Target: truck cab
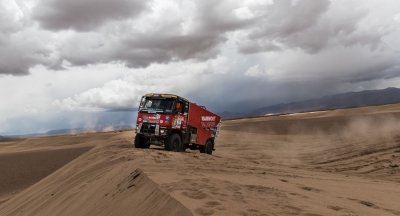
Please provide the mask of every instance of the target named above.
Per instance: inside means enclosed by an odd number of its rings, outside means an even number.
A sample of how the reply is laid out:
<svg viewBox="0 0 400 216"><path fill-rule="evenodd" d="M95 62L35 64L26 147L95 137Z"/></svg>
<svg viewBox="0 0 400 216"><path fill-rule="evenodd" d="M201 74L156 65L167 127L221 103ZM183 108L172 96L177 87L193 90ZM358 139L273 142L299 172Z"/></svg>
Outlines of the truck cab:
<svg viewBox="0 0 400 216"><path fill-rule="evenodd" d="M136 134L134 142L136 148L148 148L152 145L164 146L167 151L183 151L188 148L193 149L198 149L203 153L212 154L217 140L219 131L221 117L209 111L204 107L195 104L182 97L172 94L164 94L150 93L145 95L141 98L136 123Z"/></svg>

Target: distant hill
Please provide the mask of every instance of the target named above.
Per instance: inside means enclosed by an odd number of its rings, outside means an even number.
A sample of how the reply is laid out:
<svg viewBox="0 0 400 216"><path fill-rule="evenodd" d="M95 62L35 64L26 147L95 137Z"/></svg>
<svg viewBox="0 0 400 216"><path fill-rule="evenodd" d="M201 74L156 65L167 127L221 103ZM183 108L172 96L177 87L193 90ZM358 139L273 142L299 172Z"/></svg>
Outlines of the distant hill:
<svg viewBox="0 0 400 216"><path fill-rule="evenodd" d="M16 137L4 136L0 136L0 142L4 142L13 141L20 140L20 138Z"/></svg>
<svg viewBox="0 0 400 216"><path fill-rule="evenodd" d="M224 119L228 119L237 118L244 117L248 116L248 113L233 113L225 111L225 112L220 113L216 113L220 116L222 116L220 117Z"/></svg>
<svg viewBox="0 0 400 216"><path fill-rule="evenodd" d="M400 89L396 88L386 88L388 89L376 90L369 90L358 92L351 92L326 96L320 98L296 102L287 103L281 104L260 108L248 113L248 116L260 116L268 114L290 113L299 112L313 111L320 110L326 110L344 108L359 107L368 106L389 104L396 103L400 103Z"/></svg>

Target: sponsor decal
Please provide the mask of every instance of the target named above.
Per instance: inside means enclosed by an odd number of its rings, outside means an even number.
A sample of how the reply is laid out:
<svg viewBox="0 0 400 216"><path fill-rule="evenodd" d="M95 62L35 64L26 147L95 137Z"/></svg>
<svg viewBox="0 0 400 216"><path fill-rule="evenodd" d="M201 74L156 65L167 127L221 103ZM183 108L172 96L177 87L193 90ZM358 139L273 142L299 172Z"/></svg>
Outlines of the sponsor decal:
<svg viewBox="0 0 400 216"><path fill-rule="evenodd" d="M215 121L216 117L217 116L201 116L201 120L204 121Z"/></svg>
<svg viewBox="0 0 400 216"><path fill-rule="evenodd" d="M216 123L214 122L201 122L202 127L205 128L211 128L216 126Z"/></svg>
<svg viewBox="0 0 400 216"><path fill-rule="evenodd" d="M169 124L169 121L165 121L165 124Z"/></svg>
<svg viewBox="0 0 400 216"><path fill-rule="evenodd" d="M175 117L172 122L172 128L176 128L177 120Z"/></svg>
<svg viewBox="0 0 400 216"><path fill-rule="evenodd" d="M163 122L163 120L160 120L161 125Z"/></svg>
<svg viewBox="0 0 400 216"><path fill-rule="evenodd" d="M138 121L142 121L142 118L139 118Z"/></svg>
<svg viewBox="0 0 400 216"><path fill-rule="evenodd" d="M158 123L159 119L159 116L155 115L156 116L144 116L144 121L142 122L154 123Z"/></svg>
<svg viewBox="0 0 400 216"><path fill-rule="evenodd" d="M170 116L168 114L165 119L168 120L170 120Z"/></svg>
<svg viewBox="0 0 400 216"><path fill-rule="evenodd" d="M220 129L221 125L221 123L220 121L214 130L215 136L214 141L215 143L218 139Z"/></svg>

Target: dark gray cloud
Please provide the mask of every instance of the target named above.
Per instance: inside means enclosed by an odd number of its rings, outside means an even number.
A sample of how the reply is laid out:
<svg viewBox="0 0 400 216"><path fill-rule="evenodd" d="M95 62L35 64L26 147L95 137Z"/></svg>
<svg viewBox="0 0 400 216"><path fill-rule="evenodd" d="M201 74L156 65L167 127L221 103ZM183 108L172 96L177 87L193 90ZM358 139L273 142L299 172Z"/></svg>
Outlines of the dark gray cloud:
<svg viewBox="0 0 400 216"><path fill-rule="evenodd" d="M161 18L165 16L165 20L157 20L157 23L151 20L147 21L149 27L145 27L146 31L142 31L128 30L115 33L107 33L113 35L110 40L102 39L96 43L96 39L103 36L92 35L94 39L83 45L82 49L76 48L76 44L81 42L80 35L68 42L65 48L61 53L62 57L70 62L74 65L83 65L99 63L120 62L129 67L146 67L153 63L167 63L173 61L179 61L191 59L202 61L215 57L220 53L219 46L227 41L227 32L239 29L249 25L251 21L240 19L231 11L232 7L227 2L203 1L196 1L194 5L196 9L190 17L180 17L170 18L168 14L160 14ZM182 24L187 24L187 30L183 29ZM194 20L193 22L187 23L188 19ZM137 22L143 22L142 19Z"/></svg>
<svg viewBox="0 0 400 216"><path fill-rule="evenodd" d="M21 60L24 62L30 61L29 58L23 57L21 58L21 52L15 47L10 38L10 34L12 34L19 31L22 27L17 21L13 12L7 9L4 3L0 2L0 12L1 10L0 17L0 74L6 74L23 75L28 73L29 68L31 64L29 63L20 63Z"/></svg>
<svg viewBox="0 0 400 216"><path fill-rule="evenodd" d="M15 76L28 75L29 73L29 68L37 63L34 60L31 56L24 56L23 53L24 52L16 51L14 46L9 46L5 47L3 46L0 50L0 56L4 56L0 58L0 74L15 75ZM7 41L3 41L3 43L5 42Z"/></svg>
<svg viewBox="0 0 400 216"><path fill-rule="evenodd" d="M54 70L62 70L61 62L62 60L57 57L52 55L53 50L50 47L44 46L42 40L46 38L41 36L40 34L36 35L30 35L30 38L25 36L30 34L26 32L18 32L6 35L0 33L0 74L12 75L17 76L29 75L31 68L37 65L44 65L48 68Z"/></svg>
<svg viewBox="0 0 400 216"><path fill-rule="evenodd" d="M238 51L244 54L271 51L275 51L279 48L286 49L300 49L307 53L315 54L325 49L336 46L341 46L350 47L356 45L368 46L373 50L383 47L382 37L389 33L389 28L374 31L372 26L368 29L363 28L358 25L370 12L359 5L350 5L349 7L338 5L332 6L331 2L327 0L305 0L299 1L295 4L290 0L281 0L265 7L257 7L251 8L255 16L255 25L251 28L246 36L241 38L242 40L238 42Z"/></svg>
<svg viewBox="0 0 400 216"><path fill-rule="evenodd" d="M120 48L115 55L116 59L124 60L129 67L145 67L154 62L161 63L166 63L171 61L192 59L205 60L215 57L219 52L218 46L228 39L222 35L205 32L197 32L190 35L183 36L179 35L163 36L159 37L157 34L145 35L147 36L142 35L136 39L132 39L121 42Z"/></svg>
<svg viewBox="0 0 400 216"><path fill-rule="evenodd" d="M75 40L71 40L66 44L71 48L66 48L61 52L62 57L74 65L83 65L101 63L119 62L125 64L125 66L135 68L146 67L153 63L167 63L173 61L178 61L190 59L195 59L204 60L215 57L219 52L218 45L226 40L224 36L202 33L184 36L178 35L158 35L163 33L161 31L153 34L138 34L128 39L124 39L120 41L114 41L99 47L88 49L82 49L82 52L79 52L79 48L75 49L73 45Z"/></svg>
<svg viewBox="0 0 400 216"><path fill-rule="evenodd" d="M345 76L341 77L342 82L358 83L361 82L374 80L395 78L400 76L400 62L398 61L392 61L384 60L386 61L376 63L365 69L361 71L356 71L359 72L351 76Z"/></svg>
<svg viewBox="0 0 400 216"><path fill-rule="evenodd" d="M115 0L111 1L107 0L67 0L69 1L61 0L43 0L33 9L33 19L37 20L43 28L51 30L60 30L73 29L77 31L90 31L101 26L106 22L112 20L117 20L130 19L135 17L145 10L150 2L149 1L133 0Z"/></svg>
<svg viewBox="0 0 400 216"><path fill-rule="evenodd" d="M255 22L254 20L248 19L242 19L237 16L234 11L239 5L232 4L232 2L226 1L219 1L213 0L209 1L197 0L197 14L194 18L199 21L199 26L197 30L199 33L204 31L211 32L220 33L224 33L235 30L244 28Z"/></svg>
<svg viewBox="0 0 400 216"><path fill-rule="evenodd" d="M282 48L277 45L272 43L272 42L265 40L246 40L245 42L241 42L237 44L238 46L238 50L240 53L247 54L251 54L263 52L269 52L282 50Z"/></svg>
<svg viewBox="0 0 400 216"><path fill-rule="evenodd" d="M136 0L119 0L115 1L101 0L70 1L58 0L42 0L32 10L32 15L24 13L24 22L10 18L10 14L0 14L0 44L7 44L0 48L0 55L6 56L0 60L0 74L29 75L29 69L40 64L55 70L64 69L61 65L65 59L74 66L82 66L101 63L121 63L130 68L144 68L154 63L167 63L192 59L202 61L214 58L221 53L221 47L236 34L235 39L237 51L242 54L283 51L289 49L315 54L336 46L351 47L357 45L368 46L373 50L383 48L382 37L390 33L391 25L378 30L361 28L358 24L370 13L364 9L336 6L327 0L306 0L298 1L284 0L276 1L272 4L245 3L238 1L206 1L202 0L171 2L148 2ZM30 18L36 20L41 27L52 31L45 31L39 29L29 32L26 25ZM244 18L238 14L238 10L246 8L253 15ZM53 31L72 29L78 31L60 32ZM30 37L40 38L44 36L42 40L31 41ZM24 49L20 44L24 42L19 40L26 40ZM18 33L24 36L14 37Z"/></svg>
<svg viewBox="0 0 400 216"><path fill-rule="evenodd" d="M38 54L37 50L15 55L22 57L8 60L0 66L4 74L23 75L29 74L29 69L38 64L42 64L52 69L62 69L61 64L65 59L74 66L82 66L101 63L122 63L131 68L146 67L153 63L166 63L191 59L202 61L216 57L220 52L220 46L228 40L227 33L244 28L250 25L254 20L240 19L233 11L241 4L223 1L203 1L199 0L191 2L165 2L168 6L161 10L154 4L143 1L120 0L111 2L106 0L67 1L59 0L42 0L32 10L32 19L38 21L42 28L54 31L72 29L79 32L54 33L50 32L47 36L52 47L39 47L47 53L43 55ZM177 11L170 11L166 8L173 7L173 3L177 3ZM187 5L194 7L186 10ZM24 63L17 65L15 61ZM51 59L44 58L51 55ZM0 49L0 52L9 50ZM7 45L13 43L6 41ZM143 12L143 16L137 16ZM11 48L16 52L16 48Z"/></svg>
<svg viewBox="0 0 400 216"><path fill-rule="evenodd" d="M278 1L274 1L274 4L270 5L265 8L259 8L254 10L263 10L258 13L262 14L259 24L261 24L260 28L255 30L251 32L249 36L251 39L255 39L266 36L270 36L275 38L284 37L303 31L310 28L318 23L319 17L328 10L330 3L328 0L306 0L298 1L298 4L293 5L291 0L282 0Z"/></svg>
<svg viewBox="0 0 400 216"><path fill-rule="evenodd" d="M61 60L51 54L54 54L48 43L49 36L40 32L32 26L27 17L29 15L24 13L24 8L21 8L12 2L9 6L6 2L0 2L0 74L20 76L27 75L30 73L30 69L36 65L41 64L45 65L51 69L61 69Z"/></svg>
<svg viewBox="0 0 400 216"><path fill-rule="evenodd" d="M258 7L252 8L254 14L257 14L256 18L256 24L250 31L244 44L239 43L239 52L246 53L254 53L262 51L272 51L277 49L275 44L287 45L291 48L300 47L302 48L315 50L326 43L326 40L321 40L321 36L311 35L309 39L304 35L318 24L320 17L328 10L330 3L328 0L309 0L299 1L294 5L292 0L282 0L278 1L274 1L274 4L263 7ZM315 34L317 30L313 30L312 33Z"/></svg>

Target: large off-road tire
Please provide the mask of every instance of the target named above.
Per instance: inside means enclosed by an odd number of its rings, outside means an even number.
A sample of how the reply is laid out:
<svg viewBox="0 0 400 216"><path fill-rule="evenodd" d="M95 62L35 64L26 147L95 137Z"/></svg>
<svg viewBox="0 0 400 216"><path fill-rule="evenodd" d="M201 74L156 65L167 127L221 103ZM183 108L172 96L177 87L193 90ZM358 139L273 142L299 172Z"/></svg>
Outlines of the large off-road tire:
<svg viewBox="0 0 400 216"><path fill-rule="evenodd" d="M134 141L134 144L135 148L149 148L150 146L150 144L146 143L146 139L141 135L140 134L136 134Z"/></svg>
<svg viewBox="0 0 400 216"><path fill-rule="evenodd" d="M183 144L180 135L176 133L172 133L165 141L165 149L168 151L180 152L183 151Z"/></svg>
<svg viewBox="0 0 400 216"><path fill-rule="evenodd" d="M204 146L200 146L200 151L201 153L205 153L211 155L212 155L213 148L212 143L209 139Z"/></svg>

